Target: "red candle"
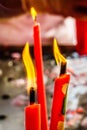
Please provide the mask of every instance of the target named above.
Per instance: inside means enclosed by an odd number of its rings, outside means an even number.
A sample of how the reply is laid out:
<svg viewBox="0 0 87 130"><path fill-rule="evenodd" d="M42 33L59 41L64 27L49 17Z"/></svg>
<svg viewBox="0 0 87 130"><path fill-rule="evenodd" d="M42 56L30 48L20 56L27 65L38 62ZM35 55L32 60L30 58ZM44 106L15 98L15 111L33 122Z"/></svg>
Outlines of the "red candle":
<svg viewBox="0 0 87 130"><path fill-rule="evenodd" d="M36 70L37 84L37 91L38 99L38 103L41 104L41 130L48 130L48 124L47 115L46 100L45 88L44 84L43 75L43 64L42 60L43 62L42 57L42 50L41 43L40 28L40 24L36 22L35 21L34 28L34 52L35 60Z"/></svg>
<svg viewBox="0 0 87 130"><path fill-rule="evenodd" d="M41 117L40 104L36 104L35 101L35 99L36 95L35 97L36 92L34 87L31 87L29 91L29 97L30 95L29 102L30 100L30 105L25 108L25 129L28 130L41 130Z"/></svg>
<svg viewBox="0 0 87 130"><path fill-rule="evenodd" d="M54 92L53 99L52 108L51 115L50 130L64 130L64 122L65 108L66 103L65 102L67 90L70 78L70 75L66 74L61 75L59 78L58 77L55 81Z"/></svg>
<svg viewBox="0 0 87 130"><path fill-rule="evenodd" d="M36 89L37 91L36 87L35 74L35 72L34 67L31 56L30 55L29 49L29 45L27 42L25 46L22 54L24 63L26 69L28 81L27 84L28 82L27 90L30 98L29 99L30 104L25 108L25 130L41 130L41 115L40 104L36 104L35 102L36 96Z"/></svg>
<svg viewBox="0 0 87 130"><path fill-rule="evenodd" d="M40 104L32 104L28 106L25 108L25 130L41 130L41 123L40 110Z"/></svg>

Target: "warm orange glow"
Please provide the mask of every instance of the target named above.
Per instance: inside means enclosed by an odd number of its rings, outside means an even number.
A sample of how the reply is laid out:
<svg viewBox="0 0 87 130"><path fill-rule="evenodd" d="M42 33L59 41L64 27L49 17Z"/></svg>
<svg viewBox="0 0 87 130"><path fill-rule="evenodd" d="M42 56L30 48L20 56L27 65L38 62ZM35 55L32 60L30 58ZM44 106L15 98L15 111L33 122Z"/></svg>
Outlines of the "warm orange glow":
<svg viewBox="0 0 87 130"><path fill-rule="evenodd" d="M62 54L61 54L59 49L57 43L56 39L54 39L53 50L55 59L57 64L58 64L58 62L62 63L60 62L65 63L66 63L66 61L65 56L64 58Z"/></svg>
<svg viewBox="0 0 87 130"><path fill-rule="evenodd" d="M30 55L29 46L28 42L27 42L24 48L22 55L23 61L26 69L28 81L28 91L29 89L29 88L33 86L34 88L35 86L35 72L33 63Z"/></svg>
<svg viewBox="0 0 87 130"><path fill-rule="evenodd" d="M30 10L33 20L35 20L36 19L37 13L36 11L32 6Z"/></svg>

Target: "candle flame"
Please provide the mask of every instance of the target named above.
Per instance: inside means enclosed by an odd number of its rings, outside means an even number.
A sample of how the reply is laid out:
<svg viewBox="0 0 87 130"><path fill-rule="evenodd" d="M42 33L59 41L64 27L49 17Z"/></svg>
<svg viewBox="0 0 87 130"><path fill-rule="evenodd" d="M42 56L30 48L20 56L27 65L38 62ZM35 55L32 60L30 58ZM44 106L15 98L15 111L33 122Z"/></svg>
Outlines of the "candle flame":
<svg viewBox="0 0 87 130"><path fill-rule="evenodd" d="M56 39L54 39L53 50L55 59L57 64L58 64L58 62L66 63L66 61L65 57L61 54L59 49L57 43Z"/></svg>
<svg viewBox="0 0 87 130"><path fill-rule="evenodd" d="M33 84L33 87L35 87L35 72L34 67L31 56L30 55L29 46L28 42L27 42L23 50L22 55L23 61L26 69L28 81L28 87L27 88L29 93L30 86L31 88Z"/></svg>
<svg viewBox="0 0 87 130"><path fill-rule="evenodd" d="M31 7L30 11L33 19L34 21L36 19L37 13L35 9L33 8L35 7Z"/></svg>

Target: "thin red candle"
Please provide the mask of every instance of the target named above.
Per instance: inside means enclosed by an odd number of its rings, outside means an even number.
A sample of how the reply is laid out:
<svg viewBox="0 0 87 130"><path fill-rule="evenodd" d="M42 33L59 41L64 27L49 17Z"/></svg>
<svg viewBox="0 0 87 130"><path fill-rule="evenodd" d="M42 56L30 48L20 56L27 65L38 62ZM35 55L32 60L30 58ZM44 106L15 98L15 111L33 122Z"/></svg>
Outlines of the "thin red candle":
<svg viewBox="0 0 87 130"><path fill-rule="evenodd" d="M44 84L43 75L43 66L42 51L41 41L40 30L40 24L36 22L35 23L33 28L34 30L34 52L35 60L36 70L37 84L37 91L38 99L38 103L41 104L41 130L48 130L48 124L47 115L46 100L45 88Z"/></svg>
<svg viewBox="0 0 87 130"><path fill-rule="evenodd" d="M61 75L59 78L58 77L55 81L54 92L53 99L52 108L51 115L50 130L64 130L64 120L65 110L63 110L67 107L65 105L67 104L65 102L67 90L70 78L70 75L66 74Z"/></svg>

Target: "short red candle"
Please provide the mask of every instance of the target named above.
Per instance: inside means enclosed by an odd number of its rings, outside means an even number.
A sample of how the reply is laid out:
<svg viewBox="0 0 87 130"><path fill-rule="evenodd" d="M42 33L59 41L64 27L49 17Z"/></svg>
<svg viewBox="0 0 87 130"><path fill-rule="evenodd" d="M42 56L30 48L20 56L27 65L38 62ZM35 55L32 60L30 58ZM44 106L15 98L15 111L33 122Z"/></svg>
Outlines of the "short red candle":
<svg viewBox="0 0 87 130"><path fill-rule="evenodd" d="M40 28L40 24L36 22L34 26L34 52L35 60L36 70L37 84L37 89L38 103L41 104L41 130L48 130L48 124L47 115L46 100L45 88L44 84L43 75L43 64L42 60L43 62L42 57L42 50L41 43Z"/></svg>
<svg viewBox="0 0 87 130"><path fill-rule="evenodd" d="M66 74L61 75L59 78L58 77L55 81L54 92L53 99L52 108L51 115L50 130L63 130L64 126L63 127L64 123L64 115L62 111L64 103L64 99L66 96L67 88L69 83L70 77L70 75Z"/></svg>
<svg viewBox="0 0 87 130"><path fill-rule="evenodd" d="M25 130L41 130L41 123L40 110L40 104L34 104L27 106L25 109Z"/></svg>

